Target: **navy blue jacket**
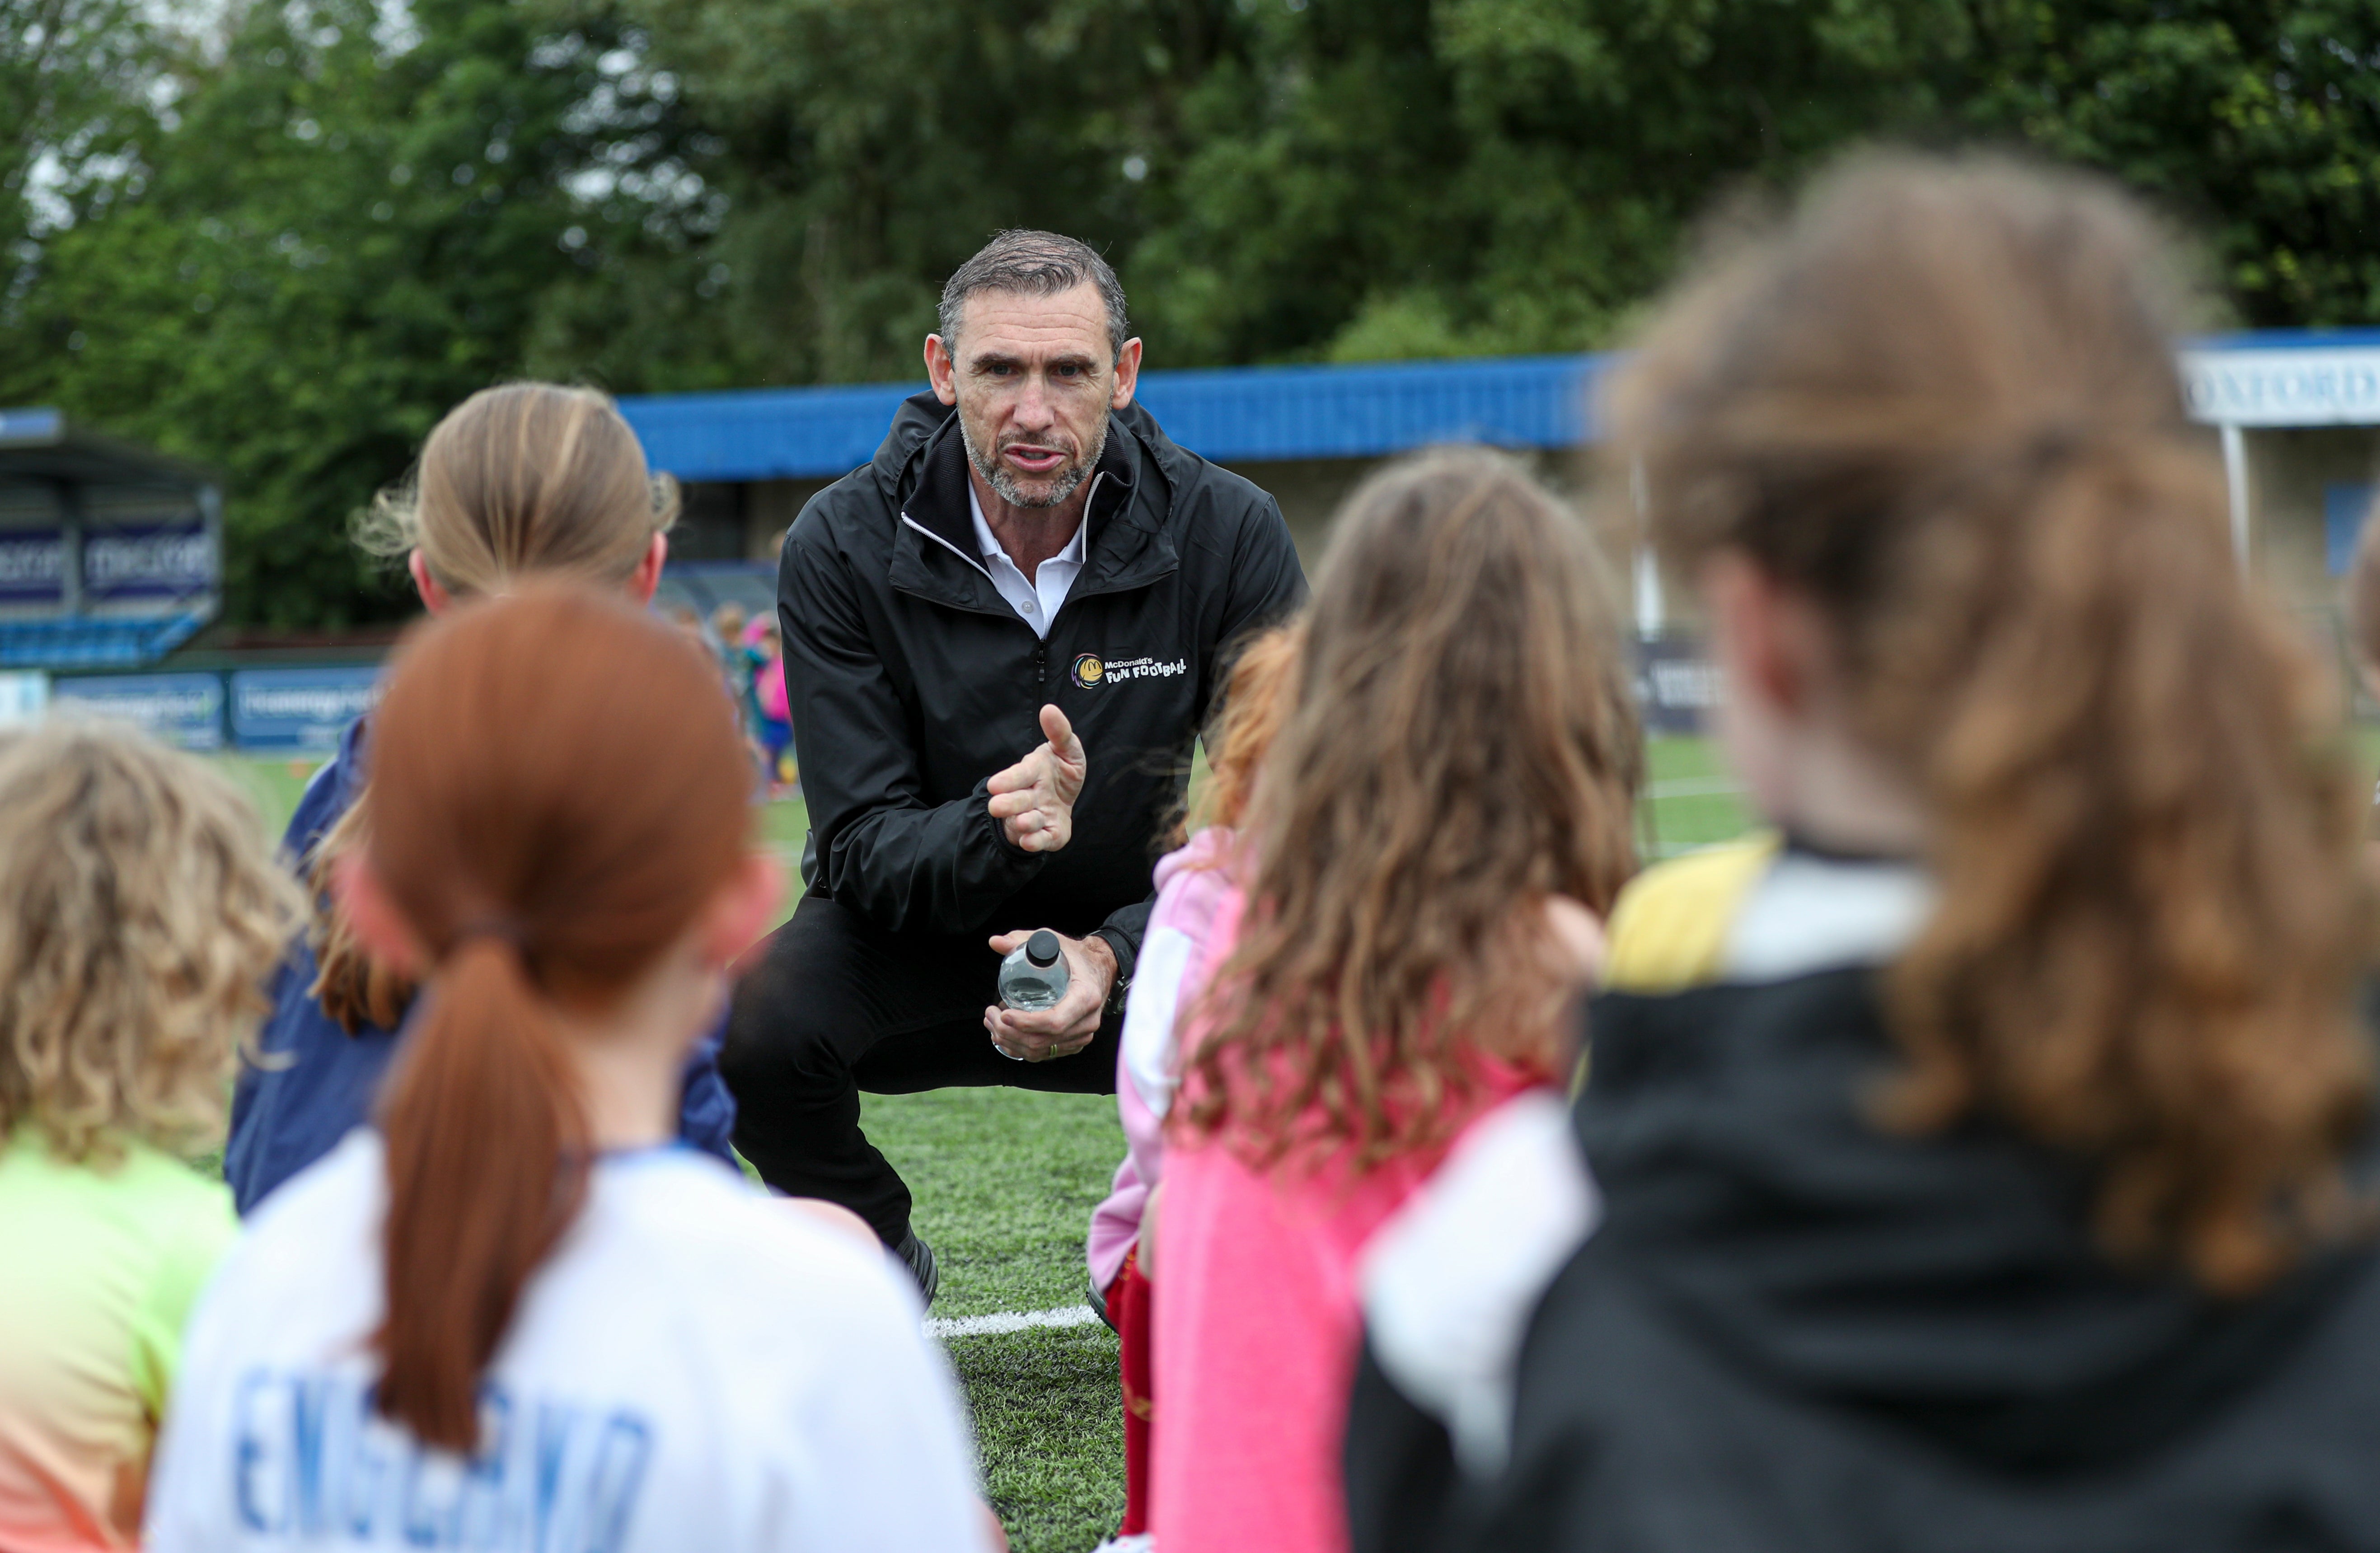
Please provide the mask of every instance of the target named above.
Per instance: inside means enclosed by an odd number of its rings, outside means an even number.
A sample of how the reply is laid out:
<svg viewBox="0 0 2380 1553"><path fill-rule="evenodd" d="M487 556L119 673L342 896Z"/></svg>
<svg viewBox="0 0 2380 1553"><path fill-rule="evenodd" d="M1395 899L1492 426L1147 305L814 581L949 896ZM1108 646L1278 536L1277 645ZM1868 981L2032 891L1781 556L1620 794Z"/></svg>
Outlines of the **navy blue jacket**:
<svg viewBox="0 0 2380 1553"><path fill-rule="evenodd" d="M309 992L317 977L316 956L302 935L292 946L271 987L273 1008L258 1041L272 1066L243 1064L235 1092L224 1171L240 1212L246 1215L280 1184L326 1154L346 1134L370 1118L378 1086L404 1033L367 1026L350 1036ZM321 838L346 814L363 788L365 722L359 719L343 734L338 752L310 782L285 832L285 851L300 868ZM729 1143L735 1106L716 1068L722 1030L705 1037L688 1059L682 1102L681 1137L733 1164Z"/></svg>

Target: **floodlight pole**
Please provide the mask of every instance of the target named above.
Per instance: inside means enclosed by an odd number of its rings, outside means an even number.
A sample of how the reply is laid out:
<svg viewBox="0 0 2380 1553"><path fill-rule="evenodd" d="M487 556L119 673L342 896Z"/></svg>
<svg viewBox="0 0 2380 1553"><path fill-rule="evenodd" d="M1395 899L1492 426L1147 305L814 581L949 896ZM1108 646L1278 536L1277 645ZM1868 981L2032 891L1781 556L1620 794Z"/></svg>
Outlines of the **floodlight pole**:
<svg viewBox="0 0 2380 1553"><path fill-rule="evenodd" d="M83 580L84 514L80 489L70 479L60 479L55 489L61 535L61 571L60 614L70 621L83 613L84 599Z"/></svg>
<svg viewBox="0 0 2380 1553"><path fill-rule="evenodd" d="M2227 482L2231 536L2237 562L2243 573L2249 569L2251 528L2247 460L2242 429L2237 422L2226 421L2220 424L2220 439Z"/></svg>
<svg viewBox="0 0 2380 1553"><path fill-rule="evenodd" d="M1637 540L1633 560L1634 610L1639 638L1647 641L1658 640L1665 627L1665 602L1658 560L1646 528L1647 496L1642 458L1632 460L1630 474L1631 495L1638 521Z"/></svg>

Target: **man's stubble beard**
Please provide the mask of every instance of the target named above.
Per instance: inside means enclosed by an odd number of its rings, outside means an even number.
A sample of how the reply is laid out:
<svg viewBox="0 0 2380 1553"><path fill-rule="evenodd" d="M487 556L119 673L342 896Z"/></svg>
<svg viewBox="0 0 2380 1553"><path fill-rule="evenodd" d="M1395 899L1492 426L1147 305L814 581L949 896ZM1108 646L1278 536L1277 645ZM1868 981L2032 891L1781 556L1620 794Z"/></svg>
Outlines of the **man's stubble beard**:
<svg viewBox="0 0 2380 1553"><path fill-rule="evenodd" d="M974 441L963 411L958 416L964 448L972 466L1003 502L1023 508L1047 508L1062 504L1083 485L1102 455L1109 427L1108 417L1100 417L1097 439L1087 455L1060 473L1046 497L1027 494L1012 471L996 457L987 458Z"/></svg>

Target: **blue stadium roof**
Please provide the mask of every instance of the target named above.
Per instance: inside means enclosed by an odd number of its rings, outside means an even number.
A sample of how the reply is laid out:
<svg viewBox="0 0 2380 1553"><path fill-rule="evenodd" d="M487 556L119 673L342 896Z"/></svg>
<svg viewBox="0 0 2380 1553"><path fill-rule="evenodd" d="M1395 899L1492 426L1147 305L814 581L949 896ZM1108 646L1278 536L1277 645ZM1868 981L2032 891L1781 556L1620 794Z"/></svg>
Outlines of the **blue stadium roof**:
<svg viewBox="0 0 2380 1553"><path fill-rule="evenodd" d="M1396 363L1148 371L1142 376L1139 398L1177 443L1225 464L1380 456L1436 442L1467 440L1516 448L1571 447L1594 438L1594 382L1618 358L1608 353ZM818 478L842 474L871 458L900 400L924 384L884 384L630 397L619 401L654 465L690 481ZM2258 426L2380 422L2380 328L2245 331L2188 341L2180 353L2199 418ZM2341 407L2327 371L2373 402ZM2265 353L2290 353L2279 365Z"/></svg>
<svg viewBox="0 0 2380 1553"><path fill-rule="evenodd" d="M1376 456L1437 442L1472 441L1515 448L1574 446L1592 435L1589 388L1609 356L1547 356L1346 366L1303 366L1155 371L1143 373L1138 398L1175 441L1210 459L1225 463ZM619 406L640 437L652 465L687 480L731 481L838 476L872 458L899 402L923 382L624 397Z"/></svg>
<svg viewBox="0 0 2380 1553"><path fill-rule="evenodd" d="M2187 351L2316 350L2380 347L2380 328L2347 327L2343 328L2284 328L2238 331L2219 335L2200 336L2187 342Z"/></svg>

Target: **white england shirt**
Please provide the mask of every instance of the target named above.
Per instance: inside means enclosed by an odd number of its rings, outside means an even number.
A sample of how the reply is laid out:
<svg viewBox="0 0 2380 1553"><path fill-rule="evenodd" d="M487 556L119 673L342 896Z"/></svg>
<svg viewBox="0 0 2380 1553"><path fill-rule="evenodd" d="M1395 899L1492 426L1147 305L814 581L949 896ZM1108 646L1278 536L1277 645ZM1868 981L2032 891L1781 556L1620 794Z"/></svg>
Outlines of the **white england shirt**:
<svg viewBox="0 0 2380 1553"><path fill-rule="evenodd" d="M427 1450L371 1410L370 1338L382 1317L382 1152L377 1134L362 1129L268 1201L214 1279L192 1320L150 1493L147 1547L154 1553L380 1547L541 1553L795 1553L799 1550L978 1550L985 1546L968 1449L948 1369L924 1335L917 1295L883 1257L770 1202L713 1159L676 1147L626 1153L599 1162L580 1218L530 1283L484 1382L480 1450L470 1459Z"/></svg>

